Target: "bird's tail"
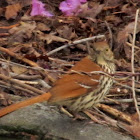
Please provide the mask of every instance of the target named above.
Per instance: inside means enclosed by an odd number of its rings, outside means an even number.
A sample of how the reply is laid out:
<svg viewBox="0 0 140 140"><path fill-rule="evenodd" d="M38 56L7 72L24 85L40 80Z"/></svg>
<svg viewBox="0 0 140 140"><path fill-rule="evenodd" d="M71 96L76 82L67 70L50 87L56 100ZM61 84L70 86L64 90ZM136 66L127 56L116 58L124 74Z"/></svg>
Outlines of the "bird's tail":
<svg viewBox="0 0 140 140"><path fill-rule="evenodd" d="M51 93L49 92L47 93L45 93L41 95L28 99L24 101L22 101L18 103L13 104L4 108L0 110L0 117L1 117L7 114L19 109L33 104L36 103L43 102L44 101L48 101L50 99L51 95Z"/></svg>

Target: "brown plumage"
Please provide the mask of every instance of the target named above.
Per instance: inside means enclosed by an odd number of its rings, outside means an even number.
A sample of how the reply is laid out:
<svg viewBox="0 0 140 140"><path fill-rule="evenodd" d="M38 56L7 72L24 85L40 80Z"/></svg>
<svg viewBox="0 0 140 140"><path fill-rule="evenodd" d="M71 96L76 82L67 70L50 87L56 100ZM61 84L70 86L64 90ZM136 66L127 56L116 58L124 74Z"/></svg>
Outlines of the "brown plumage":
<svg viewBox="0 0 140 140"><path fill-rule="evenodd" d="M107 76L98 73L91 76L90 76L81 72L85 72L102 71L110 73L114 73L115 71L114 59L113 54L108 45L106 42L98 42L89 47L89 56L88 56L84 58L80 61L71 69L70 68L69 74L65 74L62 78L56 81L53 86L48 93L45 93L36 97L11 105L0 110L0 116L3 116L18 109L22 107L28 106L33 104L36 103L44 101L48 101L49 104L63 105L67 106L70 110L75 111L81 111L91 107L95 104L101 101L103 98L109 91L113 83L113 80Z"/></svg>

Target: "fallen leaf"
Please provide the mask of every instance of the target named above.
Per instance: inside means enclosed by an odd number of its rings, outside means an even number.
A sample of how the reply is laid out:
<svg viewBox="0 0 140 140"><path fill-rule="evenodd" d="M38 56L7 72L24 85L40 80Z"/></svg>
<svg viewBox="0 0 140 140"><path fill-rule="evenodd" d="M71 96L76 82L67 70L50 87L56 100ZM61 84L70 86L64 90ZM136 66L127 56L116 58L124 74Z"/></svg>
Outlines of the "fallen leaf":
<svg viewBox="0 0 140 140"><path fill-rule="evenodd" d="M115 51L120 52L120 49L121 51L123 47L124 48L125 54L128 59L130 59L131 48L126 45L126 41L127 41L130 34L133 34L135 22L132 22L130 23L124 27L124 29L120 31L119 32L117 36L117 42L119 43L117 48L115 48ZM137 29L136 33L140 32L140 21L139 19L137 25Z"/></svg>
<svg viewBox="0 0 140 140"><path fill-rule="evenodd" d="M115 60L115 63L119 69L127 71L131 71L131 64L129 63L124 59L118 59L120 60Z"/></svg>
<svg viewBox="0 0 140 140"><path fill-rule="evenodd" d="M1 17L4 11L4 8L0 8L0 15Z"/></svg>
<svg viewBox="0 0 140 140"><path fill-rule="evenodd" d="M130 23L124 27L124 29L119 32L117 38L118 42L123 44L124 43L125 43L127 38L129 34L133 34L135 22L132 22ZM140 20L138 20L137 29L136 33L138 33L140 30Z"/></svg>
<svg viewBox="0 0 140 140"><path fill-rule="evenodd" d="M61 26L56 29L56 30L59 34L59 36L64 38L70 40L76 37L76 36L75 32L74 32L72 27L68 27L67 25L63 25L65 26Z"/></svg>
<svg viewBox="0 0 140 140"><path fill-rule="evenodd" d="M7 94L5 92L1 91L0 92L0 104L6 106L11 104L12 102L9 98Z"/></svg>
<svg viewBox="0 0 140 140"><path fill-rule="evenodd" d="M85 4L81 7L83 7L83 11L79 14L80 17L84 17L85 19L85 17L92 18L94 19L102 10L104 6L104 4L101 4L93 2L91 5L92 8L88 8L87 4Z"/></svg>
<svg viewBox="0 0 140 140"><path fill-rule="evenodd" d="M5 16L8 21L10 18L14 18L18 15L17 14L21 9L22 8L20 4L18 3L16 4L10 5L6 7L6 9Z"/></svg>
<svg viewBox="0 0 140 140"><path fill-rule="evenodd" d="M122 22L121 18L117 16L113 15L108 15L110 16L106 16L105 19L107 22L111 22L115 24L116 25Z"/></svg>
<svg viewBox="0 0 140 140"><path fill-rule="evenodd" d="M9 43L18 42L24 42L24 39L30 39L32 37L32 33L33 31L36 27L36 23L33 21L29 21L31 22L22 22L20 23L21 25L17 27L15 27L9 30L9 33L13 35L9 38Z"/></svg>
<svg viewBox="0 0 140 140"><path fill-rule="evenodd" d="M121 124L123 123L119 124L119 126L128 132L132 135L138 138L140 138L140 121L139 123L137 112L136 114L132 116L132 119L134 123L131 125Z"/></svg>
<svg viewBox="0 0 140 140"><path fill-rule="evenodd" d="M66 39L62 38L58 36L56 36L52 34L45 34L39 31L37 32L37 36L40 40L48 42L46 43L49 44L53 42L53 41L60 42L70 42Z"/></svg>
<svg viewBox="0 0 140 140"><path fill-rule="evenodd" d="M37 29L41 31L50 31L51 30L46 24L39 22L37 25Z"/></svg>
<svg viewBox="0 0 140 140"><path fill-rule="evenodd" d="M124 4L126 5L123 5L121 10L124 14L125 13L130 16L131 14L131 16L135 16L136 10L137 9L133 6L129 4Z"/></svg>
<svg viewBox="0 0 140 140"><path fill-rule="evenodd" d="M27 68L14 65L11 67L12 72L16 73L17 74L22 74L27 72L29 70Z"/></svg>
<svg viewBox="0 0 140 140"><path fill-rule="evenodd" d="M116 1L110 0L106 0L105 3L106 6L109 7L107 6L112 7L118 5L119 5L122 0L114 0Z"/></svg>

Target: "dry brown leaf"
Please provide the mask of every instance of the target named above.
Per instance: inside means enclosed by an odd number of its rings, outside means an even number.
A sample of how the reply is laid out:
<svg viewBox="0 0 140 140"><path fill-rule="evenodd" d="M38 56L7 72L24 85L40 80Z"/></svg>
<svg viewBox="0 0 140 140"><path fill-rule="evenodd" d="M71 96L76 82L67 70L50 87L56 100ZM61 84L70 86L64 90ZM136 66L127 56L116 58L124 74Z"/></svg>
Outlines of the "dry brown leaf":
<svg viewBox="0 0 140 140"><path fill-rule="evenodd" d="M132 135L138 138L140 138L140 123L139 122L135 122L133 125L129 125L121 124L120 127L128 132Z"/></svg>
<svg viewBox="0 0 140 140"><path fill-rule="evenodd" d="M134 123L132 125L128 125L120 123L119 126L128 132L132 135L138 138L140 138L140 121L139 123L137 112L136 114L132 116L132 119Z"/></svg>
<svg viewBox="0 0 140 140"><path fill-rule="evenodd" d="M129 15L129 16L132 15L130 16L135 16L136 10L137 9L133 6L129 4L125 4L124 6L123 4L121 11Z"/></svg>
<svg viewBox="0 0 140 140"><path fill-rule="evenodd" d="M4 8L0 8L0 16L3 14L4 10Z"/></svg>
<svg viewBox="0 0 140 140"><path fill-rule="evenodd" d="M73 28L71 27L69 27L66 25L62 26L61 26L56 29L60 36L66 39L70 40L76 37L76 35L74 31L73 33Z"/></svg>
<svg viewBox="0 0 140 140"><path fill-rule="evenodd" d="M22 8L20 4L18 3L16 4L10 5L6 7L6 9L5 16L8 21L10 18L14 18L18 15L17 14L21 9Z"/></svg>
<svg viewBox="0 0 140 140"><path fill-rule="evenodd" d="M83 5L82 10L83 10L79 15L79 16L84 17L89 17L94 19L102 10L104 6L104 4L101 4L93 2L92 1L91 6L93 8L89 9L86 4Z"/></svg>
<svg viewBox="0 0 140 140"><path fill-rule="evenodd" d="M26 22L21 22L21 25L17 27L15 27L9 30L9 31L12 35L9 39L9 43L13 42L11 43L18 42L24 42L24 39L30 39L32 37L32 33L33 31L36 27L36 23L33 21L29 21L31 22L28 22L24 23Z"/></svg>
<svg viewBox="0 0 140 140"><path fill-rule="evenodd" d="M59 42L68 42L68 40L54 35L50 34L49 34L45 36L45 40L47 41L47 44L49 44L54 41Z"/></svg>
<svg viewBox="0 0 140 140"><path fill-rule="evenodd" d="M12 72L16 73L17 74L22 74L27 72L29 70L27 68L14 65L12 66L11 67Z"/></svg>
<svg viewBox="0 0 140 140"><path fill-rule="evenodd" d="M120 2L123 0L114 0L116 1L112 0L106 0L105 2L106 6L112 7L117 5L121 3Z"/></svg>
<svg viewBox="0 0 140 140"><path fill-rule="evenodd" d="M7 94L5 92L1 91L0 92L0 104L6 106L11 104L12 102L9 98Z"/></svg>
<svg viewBox="0 0 140 140"><path fill-rule="evenodd" d="M133 34L133 33L135 22L132 22L130 23L124 27L124 29L119 32L117 38L117 39L119 43L123 43L127 41L126 40L129 34ZM138 20L137 29L137 34L140 30L140 20Z"/></svg>
<svg viewBox="0 0 140 140"><path fill-rule="evenodd" d="M125 71L131 71L131 64L129 63L124 59L118 59L120 60L115 60L115 62L118 68Z"/></svg>
<svg viewBox="0 0 140 140"><path fill-rule="evenodd" d="M38 23L37 24L37 29L41 31L50 31L51 29L45 24L40 22Z"/></svg>
<svg viewBox="0 0 140 140"><path fill-rule="evenodd" d="M53 42L53 41L60 42L70 42L66 39L62 38L58 36L56 36L50 33L51 34L45 34L39 31L38 30L37 35L39 39L47 42L47 44L49 44Z"/></svg>
<svg viewBox="0 0 140 140"><path fill-rule="evenodd" d="M22 6L24 7L29 6L33 3L32 2L31 0L22 0L20 1ZM16 0L14 0L14 1L15 1Z"/></svg>
<svg viewBox="0 0 140 140"><path fill-rule="evenodd" d="M123 48L124 48L125 52L127 58L130 59L131 55L130 52L131 54L131 48L127 46L126 45L126 41L127 41L130 34L133 34L135 22L133 22L129 23L129 24L125 26L123 30L119 31L117 38L117 42L119 43L118 48L117 46L116 51L120 52L118 51ZM140 21L139 19L137 25L137 29L136 33L140 32Z"/></svg>
<svg viewBox="0 0 140 140"><path fill-rule="evenodd" d="M120 17L113 15L108 15L110 16L106 16L105 19L107 22L112 22L116 25L120 23L121 22L123 21L120 19Z"/></svg>

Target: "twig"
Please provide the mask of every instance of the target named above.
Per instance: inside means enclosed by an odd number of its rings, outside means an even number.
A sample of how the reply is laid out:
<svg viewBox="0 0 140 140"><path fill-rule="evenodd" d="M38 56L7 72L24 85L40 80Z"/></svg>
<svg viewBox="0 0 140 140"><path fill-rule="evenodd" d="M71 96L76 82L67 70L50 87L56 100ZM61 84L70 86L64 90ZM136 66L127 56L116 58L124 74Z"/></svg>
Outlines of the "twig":
<svg viewBox="0 0 140 140"><path fill-rule="evenodd" d="M45 88L50 89L52 87L43 80L41 79L36 80L38 81L39 85L40 85Z"/></svg>
<svg viewBox="0 0 140 140"><path fill-rule="evenodd" d="M0 80L0 87L7 88L11 90L14 89L14 90L17 89L25 92L35 96L38 95L38 94L34 92L29 89L26 89L13 84L11 86L11 84Z"/></svg>
<svg viewBox="0 0 140 140"><path fill-rule="evenodd" d="M99 116L99 117L104 119L106 121L104 123L109 125L114 126L116 127L117 125L117 121L113 119L108 116L103 112L100 110L95 106L94 109L98 112L93 111L95 112L91 111L90 110L91 113L97 116ZM103 124L103 123L102 122L102 124Z"/></svg>
<svg viewBox="0 0 140 140"><path fill-rule="evenodd" d="M111 49L112 49L113 43L113 38L111 29L107 21L105 21L105 23L109 32L110 40L110 44L109 44Z"/></svg>
<svg viewBox="0 0 140 140"><path fill-rule="evenodd" d="M21 67L28 68L26 69L39 70L44 70L44 71L46 70L40 67L33 67L20 64L10 61L0 58L1 63L0 61L0 63L4 64L2 63L7 64L11 66L15 65Z"/></svg>
<svg viewBox="0 0 140 140"><path fill-rule="evenodd" d="M2 65L5 64L12 66L14 65L17 66L22 67L28 69L39 71L46 72L56 72L67 73L67 72L60 70L53 70L45 69L41 67L33 67L20 64L10 61L0 58L0 62ZM72 64L71 66L73 66ZM20 73L20 75L21 75L21 74ZM18 78L17 77L17 79L18 79Z"/></svg>
<svg viewBox="0 0 140 140"><path fill-rule="evenodd" d="M102 110L109 113L110 114L114 116L119 119L129 123L130 124L134 123L133 122L133 119L132 121L131 117L124 113L119 111L119 110L112 108L109 106L102 104L98 104L97 107L98 107Z"/></svg>
<svg viewBox="0 0 140 140"><path fill-rule="evenodd" d="M125 88L115 87L111 89L110 88L110 93L114 95L112 95L113 96L117 97L115 96L119 97L116 95L123 95L121 94L125 95L123 94L128 95L129 93L128 94L129 90ZM111 94L110 96L108 95L106 96L109 96L110 98Z"/></svg>
<svg viewBox="0 0 140 140"><path fill-rule="evenodd" d="M87 38L86 38L79 40L74 41L72 44L67 44L60 47L51 51L48 53L47 52L47 56L49 56L61 50L70 46L75 45L80 43L85 42L92 40L98 39L101 38L105 38L105 36L103 35L97 35L99 36L95 36Z"/></svg>
<svg viewBox="0 0 140 140"><path fill-rule="evenodd" d="M121 82L114 81L115 84L116 82L116 84L121 86L132 90L132 87L131 87L127 85L119 83ZM135 91L140 92L140 89L134 88Z"/></svg>
<svg viewBox="0 0 140 140"><path fill-rule="evenodd" d="M4 52L13 57L26 63L30 65L35 67L39 67L38 64L30 60L25 58L22 56L20 56L11 51L8 50L8 49L1 47L0 46L0 51Z"/></svg>
<svg viewBox="0 0 140 140"><path fill-rule="evenodd" d="M135 73L124 71L120 71L122 72L118 71L114 74L111 75L118 76L124 75L129 76L140 76L140 71L139 73Z"/></svg>
<svg viewBox="0 0 140 140"><path fill-rule="evenodd" d="M24 84L31 85L38 85L38 81L28 81L16 79L13 80L17 80L15 81L20 82Z"/></svg>
<svg viewBox="0 0 140 140"><path fill-rule="evenodd" d="M127 42L126 43L127 45L131 47L133 46L131 43ZM135 50L136 49L140 49L139 47L134 45Z"/></svg>
<svg viewBox="0 0 140 140"><path fill-rule="evenodd" d="M132 73L135 73L134 66L134 49L136 36L137 24L138 19L139 9L137 9L135 19L135 23L133 35L132 49L131 62ZM134 102L136 110L138 114L139 120L140 122L140 113L137 102L136 98L135 87L135 77L132 77L132 90Z"/></svg>
<svg viewBox="0 0 140 140"><path fill-rule="evenodd" d="M91 76L92 74L102 74L109 77L110 78L114 80L114 83L118 84L118 85L121 85L121 86L129 89L132 89L133 88L127 85L121 84L120 82L117 82L118 81L126 80L126 77L123 78L116 78L107 73L102 71L92 71L92 72L75 71L75 70L72 70L66 73L69 73L69 74L76 73L76 74L83 75L85 74L89 76ZM140 92L140 89L134 88L134 90ZM116 81L116 80L118 80Z"/></svg>
<svg viewBox="0 0 140 140"><path fill-rule="evenodd" d="M9 40L6 38L0 38L0 42L5 41Z"/></svg>
<svg viewBox="0 0 140 140"><path fill-rule="evenodd" d="M12 25L8 26L4 26L0 27L0 29L10 29L14 27L16 27L20 25L20 23L19 23Z"/></svg>
<svg viewBox="0 0 140 140"><path fill-rule="evenodd" d="M20 74L16 74L12 72L10 72L10 76L13 78L23 80L37 80L43 78L39 75L30 75Z"/></svg>
<svg viewBox="0 0 140 140"><path fill-rule="evenodd" d="M133 99L131 98L129 99L119 99L107 100L100 102L103 103L111 103L109 104L114 103L116 103L114 101L121 103L129 103L133 102ZM140 98L138 98L137 101L140 101ZM108 99L109 99L109 98L108 97Z"/></svg>
<svg viewBox="0 0 140 140"><path fill-rule="evenodd" d="M2 80L12 83L16 85L18 85L22 87L30 90L39 94L43 94L44 92L33 87L20 82L20 81L15 80L17 79L13 79L4 75L0 74L0 79L4 79Z"/></svg>
<svg viewBox="0 0 140 140"><path fill-rule="evenodd" d="M121 103L119 102L115 99L113 99L105 97L103 101L101 101L101 102L105 101L103 102L113 103L119 105Z"/></svg>
<svg viewBox="0 0 140 140"><path fill-rule="evenodd" d="M9 36L11 34L7 33L0 33L0 37L3 36Z"/></svg>
<svg viewBox="0 0 140 140"><path fill-rule="evenodd" d="M10 62L6 60L0 58L0 62L1 60L3 64L3 62L10 64L8 65L16 65L27 68L27 69L31 69L39 71L42 75L47 75L50 81L54 82L55 80L52 76L48 74L47 70L42 68L43 67L39 67L38 64L32 61L25 58L22 58L20 55L20 58L17 54L15 57L16 58L34 67L26 66L12 62ZM6 52L11 53L8 55L12 54L10 55L16 55L12 53L14 52L10 52L7 48L6 51ZM0 49L1 51L1 47L3 49L1 46Z"/></svg>
<svg viewBox="0 0 140 140"><path fill-rule="evenodd" d="M88 111L86 110L84 111L83 111L91 120L95 122L100 124L100 121Z"/></svg>

